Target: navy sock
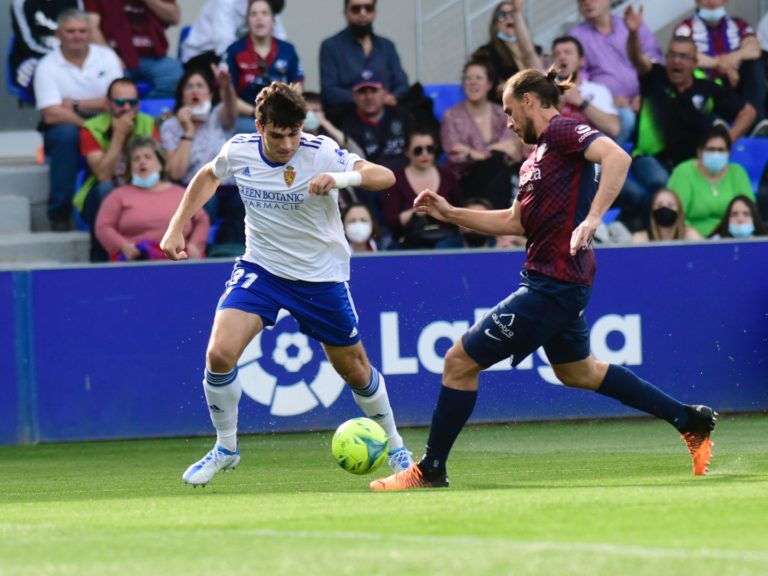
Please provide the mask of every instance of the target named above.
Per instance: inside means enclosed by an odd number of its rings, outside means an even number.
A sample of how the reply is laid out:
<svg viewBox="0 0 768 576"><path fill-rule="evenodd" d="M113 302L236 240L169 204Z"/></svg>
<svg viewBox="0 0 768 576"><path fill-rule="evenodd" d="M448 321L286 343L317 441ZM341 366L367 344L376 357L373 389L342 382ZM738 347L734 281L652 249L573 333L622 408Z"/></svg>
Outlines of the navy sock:
<svg viewBox="0 0 768 576"><path fill-rule="evenodd" d="M427 478L445 473L446 461L454 443L473 411L477 397L477 391L462 391L442 386L436 407L434 411L425 454L419 464Z"/></svg>
<svg viewBox="0 0 768 576"><path fill-rule="evenodd" d="M679 430L683 429L687 422L687 413L684 405L648 382L640 378L630 370L618 365L610 364L605 378L597 392L617 400L623 404L640 410L667 421Z"/></svg>

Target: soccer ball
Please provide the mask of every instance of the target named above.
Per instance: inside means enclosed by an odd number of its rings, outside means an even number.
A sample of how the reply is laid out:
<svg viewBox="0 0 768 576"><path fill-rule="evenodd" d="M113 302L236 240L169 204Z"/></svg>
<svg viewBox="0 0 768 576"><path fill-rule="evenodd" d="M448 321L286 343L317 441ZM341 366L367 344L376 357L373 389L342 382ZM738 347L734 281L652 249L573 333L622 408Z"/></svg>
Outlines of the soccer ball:
<svg viewBox="0 0 768 576"><path fill-rule="evenodd" d="M333 436L331 449L333 457L340 467L353 474L365 474L376 469L386 460L388 452L388 438L383 428L373 420L363 417L359 417L347 421L340 425Z"/></svg>

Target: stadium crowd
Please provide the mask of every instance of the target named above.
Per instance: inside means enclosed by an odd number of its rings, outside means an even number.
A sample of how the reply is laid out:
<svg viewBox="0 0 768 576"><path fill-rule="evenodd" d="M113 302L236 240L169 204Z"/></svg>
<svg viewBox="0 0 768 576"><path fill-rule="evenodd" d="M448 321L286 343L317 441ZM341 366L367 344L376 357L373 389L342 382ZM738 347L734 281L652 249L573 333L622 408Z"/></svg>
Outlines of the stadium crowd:
<svg viewBox="0 0 768 576"><path fill-rule="evenodd" d="M350 187L339 194L348 241L355 252L453 247L461 248L521 246L523 238L480 238L413 213L412 200L426 186L457 204L491 208L508 208L517 194L519 167L531 150L507 127L498 92L499 83L521 68L555 66L561 78L572 77L576 85L561 98L560 113L596 127L632 153L631 174L616 202L618 217L595 236L601 242L638 242L764 235L768 206L768 170L761 175L766 189L758 194L744 169L730 157L738 139L768 137L766 88L768 72L768 14L757 26L729 13L726 0L696 0L695 13L678 24L668 45L662 48L643 19L642 8L613 14L610 0L578 0L582 21L546 48L534 44L536 33L525 20L525 0L501 1L491 13L488 41L477 49L459 72L465 99L437 117L422 85L409 81L394 43L374 30L377 0L342 0L346 27L320 44L320 93L305 93L309 108L304 131L323 135L396 173L396 184L383 194ZM50 172L48 214L53 231L66 231L77 225L92 229L92 261L163 257L159 251L136 248L157 244L162 226L157 218L169 217L167 202L151 195L162 193L174 198L235 132L254 132L254 98L271 81L303 84L302 54L289 42L280 16L284 0L208 0L180 40L180 59L170 55L167 28L180 23L182 6L175 0L14 0L11 7L14 41L9 57L9 78L36 103ZM226 180L200 217L195 233L199 256L241 254L243 207L234 184ZM175 98L172 112L154 117L139 111L142 99ZM157 170L145 174L128 154L140 144ZM120 210L130 210L148 223L132 222L130 231L121 231ZM208 243L199 240L210 219Z"/></svg>

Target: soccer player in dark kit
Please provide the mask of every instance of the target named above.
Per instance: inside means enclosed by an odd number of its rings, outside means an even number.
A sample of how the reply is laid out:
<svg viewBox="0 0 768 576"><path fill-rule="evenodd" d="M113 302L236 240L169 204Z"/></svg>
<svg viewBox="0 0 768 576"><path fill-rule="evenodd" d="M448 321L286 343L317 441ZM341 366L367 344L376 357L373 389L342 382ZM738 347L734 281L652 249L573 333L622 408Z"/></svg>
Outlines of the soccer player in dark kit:
<svg viewBox="0 0 768 576"><path fill-rule="evenodd" d="M711 456L711 435L717 415L710 407L685 405L623 367L596 360L590 353L589 334L584 312L590 297L596 262L592 244L595 231L624 183L631 161L623 149L594 128L559 115L557 107L561 94L573 85L568 81L558 81L553 67L546 74L533 68L518 72L505 83L502 100L509 127L535 149L520 169L520 192L510 209L484 212L454 207L430 189L421 192L413 204L417 212L488 235L524 235L527 239L527 256L519 288L468 330L446 354L441 391L434 413L424 456L406 470L370 483L373 490L448 487L446 464L452 446L472 412L477 399L479 372L509 356L514 366L542 345L558 378L565 386L594 391L669 422L680 432L692 456L694 475L706 474ZM602 173L597 184L597 163Z"/></svg>

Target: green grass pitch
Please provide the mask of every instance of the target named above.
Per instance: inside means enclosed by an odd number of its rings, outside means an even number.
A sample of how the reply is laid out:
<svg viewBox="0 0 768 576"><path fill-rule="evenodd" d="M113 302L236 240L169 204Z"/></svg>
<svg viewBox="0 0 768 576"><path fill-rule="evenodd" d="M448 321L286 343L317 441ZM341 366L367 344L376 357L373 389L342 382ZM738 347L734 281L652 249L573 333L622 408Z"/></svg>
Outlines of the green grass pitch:
<svg viewBox="0 0 768 576"><path fill-rule="evenodd" d="M668 425L651 420L521 424L465 429L449 462L451 489L398 493L370 493L366 485L375 475L358 477L345 473L331 461L329 446L332 432L242 437L242 462L236 471L220 475L208 487L195 489L180 482L183 469L210 449L210 438L65 444L0 448L0 576L49 575L364 575L628 575L768 575L768 415L721 417L714 435L715 455L710 476L694 478L685 445ZM426 439L426 429L405 430L406 441L419 454Z"/></svg>

